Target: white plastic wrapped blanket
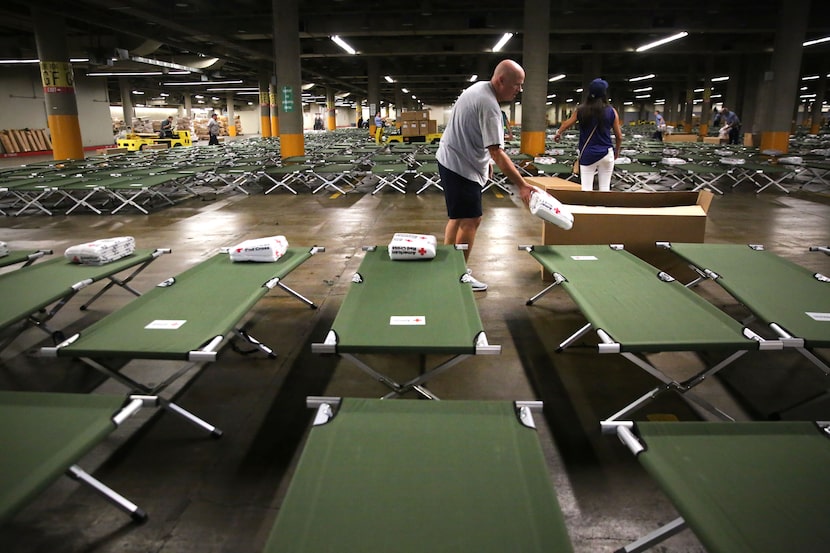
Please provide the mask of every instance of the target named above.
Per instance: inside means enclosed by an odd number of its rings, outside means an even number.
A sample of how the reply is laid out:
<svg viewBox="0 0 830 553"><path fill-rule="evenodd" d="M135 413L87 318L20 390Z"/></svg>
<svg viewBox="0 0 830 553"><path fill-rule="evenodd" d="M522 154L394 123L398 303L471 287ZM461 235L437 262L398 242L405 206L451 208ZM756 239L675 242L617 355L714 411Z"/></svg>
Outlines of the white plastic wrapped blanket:
<svg viewBox="0 0 830 553"><path fill-rule="evenodd" d="M0 257L8 256L9 252L9 251L6 243L1 241L0 242Z"/></svg>
<svg viewBox="0 0 830 553"><path fill-rule="evenodd" d="M433 259L436 254L437 241L435 235L427 235L408 233L395 233L392 239L388 245L388 252L391 260L412 260Z"/></svg>
<svg viewBox="0 0 830 553"><path fill-rule="evenodd" d="M72 263L90 265L103 265L117 260L132 254L135 250L135 239L131 236L116 237L96 240L88 243L72 246L66 249L64 256Z"/></svg>
<svg viewBox="0 0 830 553"><path fill-rule="evenodd" d="M285 236L278 235L267 237L247 240L229 249L229 257L232 262L274 262L281 258L286 252L288 248L288 243Z"/></svg>
<svg viewBox="0 0 830 553"><path fill-rule="evenodd" d="M574 217L568 208L558 200L543 190L534 187L529 204L529 207L532 214L565 230L569 230L573 227Z"/></svg>

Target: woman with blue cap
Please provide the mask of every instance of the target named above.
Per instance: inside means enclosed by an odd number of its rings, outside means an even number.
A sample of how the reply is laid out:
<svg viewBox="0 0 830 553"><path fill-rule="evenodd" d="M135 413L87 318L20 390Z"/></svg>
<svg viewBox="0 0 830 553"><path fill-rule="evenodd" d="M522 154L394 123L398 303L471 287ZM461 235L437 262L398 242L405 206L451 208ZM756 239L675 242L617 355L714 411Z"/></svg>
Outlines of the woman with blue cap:
<svg viewBox="0 0 830 553"><path fill-rule="evenodd" d="M582 191L593 191L594 175L598 176L599 191L610 191L610 184L614 166L614 161L619 155L622 139L622 135L618 113L608 102L607 95L608 84L604 79L593 79L588 88L588 96L585 102L576 109L567 120L562 123L554 138L558 142L564 132L578 121L580 134L578 143L579 171ZM615 134L615 145L611 141L611 130Z"/></svg>

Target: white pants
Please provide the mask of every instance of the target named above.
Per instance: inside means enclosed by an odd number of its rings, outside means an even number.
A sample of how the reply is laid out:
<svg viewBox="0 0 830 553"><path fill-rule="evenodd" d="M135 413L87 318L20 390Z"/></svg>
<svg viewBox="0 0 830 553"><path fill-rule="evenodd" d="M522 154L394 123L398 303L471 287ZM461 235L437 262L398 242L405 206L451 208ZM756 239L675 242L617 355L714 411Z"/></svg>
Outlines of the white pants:
<svg viewBox="0 0 830 553"><path fill-rule="evenodd" d="M580 165L580 175L581 189L584 191L593 191L594 174L598 175L598 179L599 191L610 191L610 184L614 166L614 149L610 147L605 157L590 165Z"/></svg>

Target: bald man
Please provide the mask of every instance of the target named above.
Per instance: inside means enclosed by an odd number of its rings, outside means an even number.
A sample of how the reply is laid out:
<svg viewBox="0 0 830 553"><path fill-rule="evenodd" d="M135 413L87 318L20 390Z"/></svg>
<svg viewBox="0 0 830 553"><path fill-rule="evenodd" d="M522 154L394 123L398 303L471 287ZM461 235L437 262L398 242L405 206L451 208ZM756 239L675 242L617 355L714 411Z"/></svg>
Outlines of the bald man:
<svg viewBox="0 0 830 553"><path fill-rule="evenodd" d="M528 205L532 189L520 174L504 150L504 127L499 103L513 100L522 89L526 73L519 64L511 60L503 60L496 67L490 80L478 82L472 85L461 94L455 104L442 136L437 154L440 178L444 190L449 220L445 229L444 244L467 244L468 248L464 253L465 259L469 258L482 217L482 191L492 171L491 160L513 184L517 186L522 201ZM474 291L487 290L487 285L474 278L469 267L463 280L470 283Z"/></svg>

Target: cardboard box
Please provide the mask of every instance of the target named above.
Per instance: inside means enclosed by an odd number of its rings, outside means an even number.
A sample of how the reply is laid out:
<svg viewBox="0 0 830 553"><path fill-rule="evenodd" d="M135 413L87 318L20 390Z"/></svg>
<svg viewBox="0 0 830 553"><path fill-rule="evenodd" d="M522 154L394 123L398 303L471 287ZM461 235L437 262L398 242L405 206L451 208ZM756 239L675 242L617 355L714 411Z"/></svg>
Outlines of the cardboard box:
<svg viewBox="0 0 830 553"><path fill-rule="evenodd" d="M418 120L419 130L419 134L424 135L437 132L437 120Z"/></svg>
<svg viewBox="0 0 830 553"><path fill-rule="evenodd" d="M708 144L718 144L721 142L720 141L719 137L710 137L708 136L703 138L703 143Z"/></svg>
<svg viewBox="0 0 830 553"><path fill-rule="evenodd" d="M404 136L418 136L420 133L419 128L418 121L404 121L401 126L401 134Z"/></svg>
<svg viewBox="0 0 830 553"><path fill-rule="evenodd" d="M673 134L669 135L664 135L663 142L698 142L698 138L699 138L697 134Z"/></svg>
<svg viewBox="0 0 830 553"><path fill-rule="evenodd" d="M707 215L714 194L708 191L690 192L585 192L556 188L559 182L545 188L564 204L568 205L574 216L574 227L567 231L543 221L542 244L623 244L625 249L658 268L686 283L696 276L677 256L655 246L656 241L704 243ZM551 276L543 272L543 280L551 280ZM532 182L542 179L528 179Z"/></svg>
<svg viewBox="0 0 830 553"><path fill-rule="evenodd" d="M581 183L572 181L558 177L526 177L525 180L532 185L540 188L544 190L549 191L552 195L557 196L553 191L562 190L581 191Z"/></svg>

